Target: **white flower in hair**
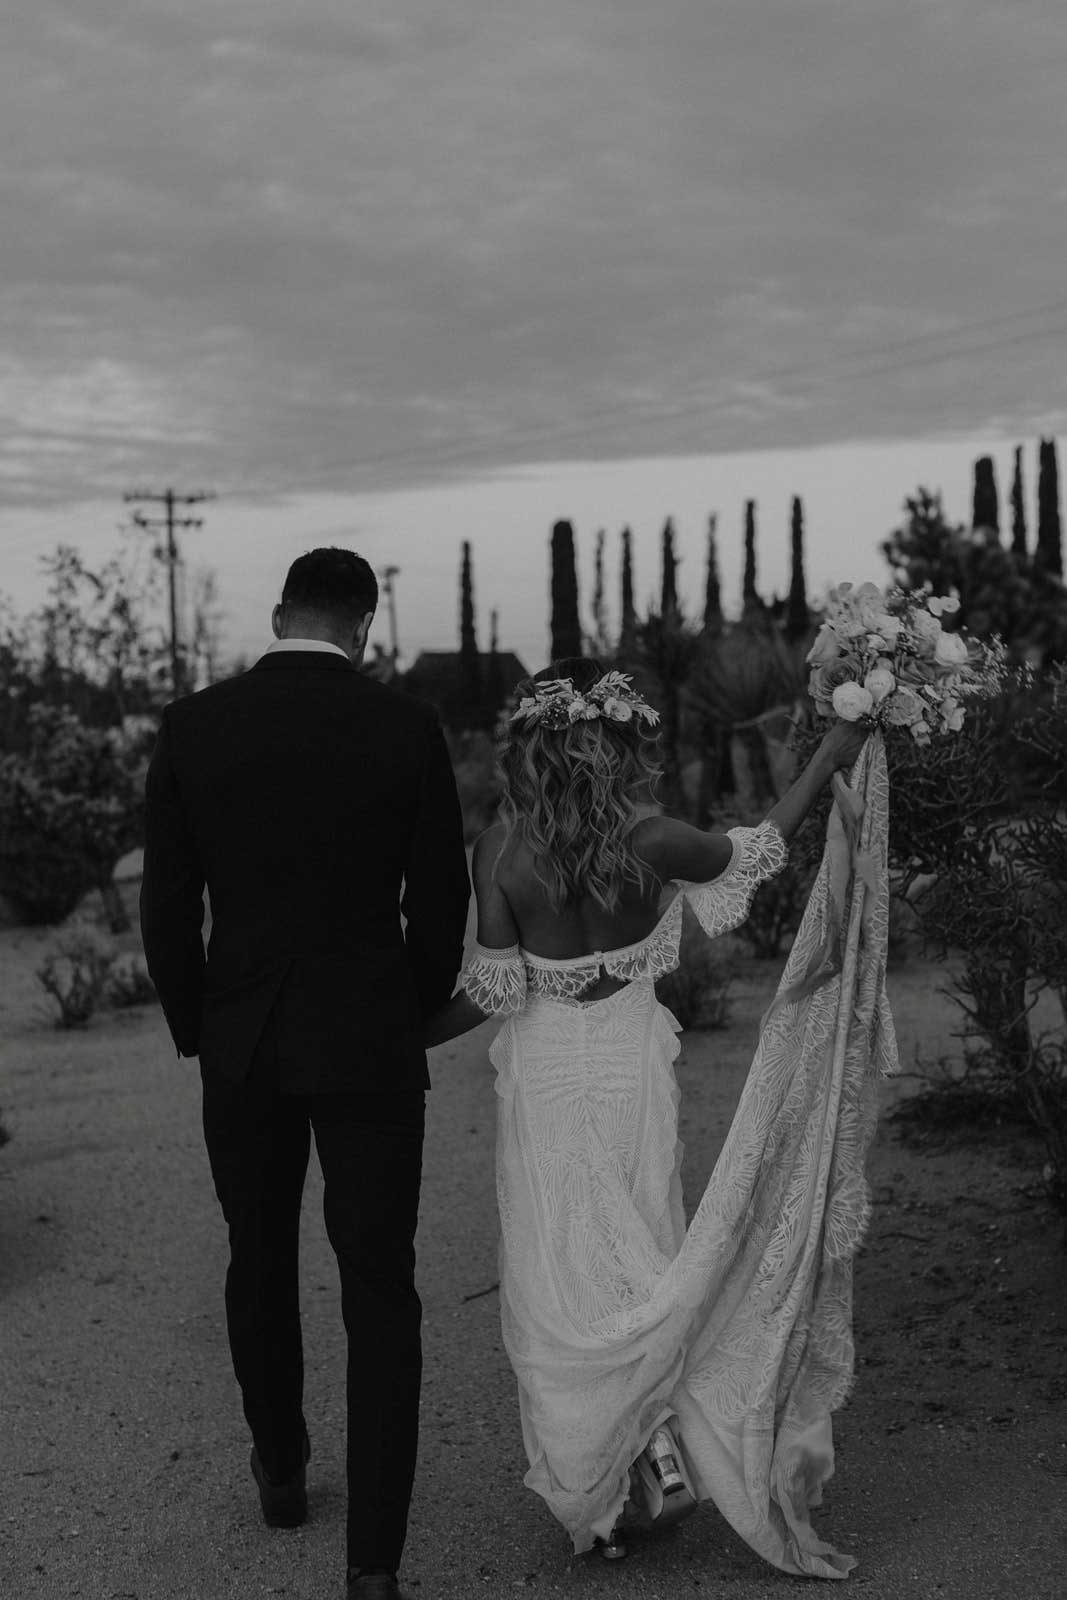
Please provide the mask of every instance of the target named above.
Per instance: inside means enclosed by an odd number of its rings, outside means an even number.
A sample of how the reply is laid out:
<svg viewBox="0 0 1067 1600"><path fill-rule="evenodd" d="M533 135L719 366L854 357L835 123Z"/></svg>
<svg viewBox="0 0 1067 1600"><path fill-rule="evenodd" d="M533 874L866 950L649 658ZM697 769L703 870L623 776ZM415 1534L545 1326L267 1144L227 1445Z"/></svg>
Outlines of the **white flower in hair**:
<svg viewBox="0 0 1067 1600"><path fill-rule="evenodd" d="M614 670L603 675L584 692L577 691L571 678L548 680L537 684L533 695L522 698L508 720L540 724L549 729L562 729L581 721L602 718L623 724L631 721L635 715L648 725L655 726L659 720L658 713L633 690L630 675Z"/></svg>

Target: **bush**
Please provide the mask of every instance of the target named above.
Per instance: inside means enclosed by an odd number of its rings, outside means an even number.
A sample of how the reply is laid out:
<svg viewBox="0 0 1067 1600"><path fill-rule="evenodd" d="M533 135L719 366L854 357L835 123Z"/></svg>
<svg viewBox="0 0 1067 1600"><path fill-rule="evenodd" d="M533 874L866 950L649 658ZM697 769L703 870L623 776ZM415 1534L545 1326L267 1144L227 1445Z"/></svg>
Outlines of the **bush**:
<svg viewBox="0 0 1067 1600"><path fill-rule="evenodd" d="M1012 716L998 703L977 706L957 738L932 745L920 765L911 751L904 752L895 782L891 844L898 868L917 885L911 897L926 948L940 956L958 950L963 963L946 990L963 1014L964 1065L959 1084L945 1088L944 1073L930 1075L930 1089L965 1111L979 1094L995 1104L1022 1107L1043 1138L1049 1158L1044 1175L1053 1201L1067 1213L1067 1052L1061 1027L1052 1037L1035 1032L1032 1013L1042 994L1057 998L1062 1013L1067 999L1067 721L1067 675L1061 671L1042 680L1021 673L1009 687ZM1020 746L1032 752L1029 798L1019 799L1017 754Z"/></svg>
<svg viewBox="0 0 1067 1600"><path fill-rule="evenodd" d="M78 906L92 885L92 877L83 853L75 847L64 847L56 841L48 845L39 840L35 842L29 832L22 834L16 829L7 833L9 842L0 848L0 887L18 921L28 926L50 926L64 921Z"/></svg>
<svg viewBox="0 0 1067 1600"><path fill-rule="evenodd" d="M30 714L30 748L0 757L0 890L26 923L49 924L62 921L94 886L107 893L117 860L142 841L144 732L139 723L127 729L88 727L64 707L37 705Z"/></svg>
<svg viewBox="0 0 1067 1600"><path fill-rule="evenodd" d="M142 958L131 953L117 955L112 962L107 977L104 993L104 998L107 1004L117 1009L157 1003L158 999L157 991Z"/></svg>
<svg viewBox="0 0 1067 1600"><path fill-rule="evenodd" d="M58 1028L68 1029L86 1026L106 993L109 978L116 955L115 945L92 923L75 921L55 941L36 972L37 979L59 1007Z"/></svg>
<svg viewBox="0 0 1067 1600"><path fill-rule="evenodd" d="M678 968L656 982L656 994L661 1003L673 1012L684 1029L716 1030L727 1026L730 1005L729 992L737 974L739 950L736 941L726 936L710 942L685 908Z"/></svg>

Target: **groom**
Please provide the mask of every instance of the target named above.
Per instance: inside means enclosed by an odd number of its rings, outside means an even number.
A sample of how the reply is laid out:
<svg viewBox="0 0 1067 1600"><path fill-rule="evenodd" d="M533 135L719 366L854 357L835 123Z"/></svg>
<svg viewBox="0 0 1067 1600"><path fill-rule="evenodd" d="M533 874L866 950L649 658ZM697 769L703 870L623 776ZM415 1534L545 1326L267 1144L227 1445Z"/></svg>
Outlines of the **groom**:
<svg viewBox="0 0 1067 1600"><path fill-rule="evenodd" d="M369 563L346 549L315 549L292 564L272 620L276 641L248 672L167 706L147 778L146 846L140 915L146 955L179 1056L200 1056L204 1130L213 1179L230 1235L225 1298L229 1343L252 1439L251 1465L267 1523L293 1527L306 1517L305 1465L311 1453L305 1420L297 1260L301 1198L313 1131L324 1178L324 1223L338 1262L347 1339L348 1596L353 1600L400 1600L397 1578L415 1466L421 1369L420 1303L413 1281L427 1073L420 1020L448 1001L459 969L469 890L457 792L438 718L428 706L359 672L379 592ZM202 934L206 883L212 929L206 959Z"/></svg>

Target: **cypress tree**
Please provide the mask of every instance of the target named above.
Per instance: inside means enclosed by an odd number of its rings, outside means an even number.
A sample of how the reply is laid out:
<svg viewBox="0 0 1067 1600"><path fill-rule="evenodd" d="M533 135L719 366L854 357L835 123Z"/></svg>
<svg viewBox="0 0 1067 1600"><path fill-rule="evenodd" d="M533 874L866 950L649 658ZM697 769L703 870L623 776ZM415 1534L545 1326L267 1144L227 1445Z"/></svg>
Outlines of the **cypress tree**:
<svg viewBox="0 0 1067 1600"><path fill-rule="evenodd" d="M756 523L755 519L756 501L748 499L745 506L745 548L742 597L744 614L762 610L762 604L756 588Z"/></svg>
<svg viewBox="0 0 1067 1600"><path fill-rule="evenodd" d="M632 644L637 631L637 618L634 600L632 553L632 536L629 528L623 528L621 536L622 549L621 570L621 615L620 644Z"/></svg>
<svg viewBox="0 0 1067 1600"><path fill-rule="evenodd" d="M582 636L579 613L573 527L569 521L561 520L554 523L551 539L551 656L553 660L580 656L582 652Z"/></svg>
<svg viewBox="0 0 1067 1600"><path fill-rule="evenodd" d="M490 638L486 677L486 692L485 703L490 722L494 720L504 700L503 680L498 645L498 612L494 607L490 614Z"/></svg>
<svg viewBox="0 0 1067 1600"><path fill-rule="evenodd" d="M604 610L604 572L603 565L605 538L605 532L601 528L596 537L594 575L594 587L592 609L594 628L594 647L598 655L606 654L607 640Z"/></svg>
<svg viewBox="0 0 1067 1600"><path fill-rule="evenodd" d="M470 541L463 541L460 586L460 631L459 678L461 713L465 720L477 720L481 709L481 667L476 639Z"/></svg>
<svg viewBox="0 0 1067 1600"><path fill-rule="evenodd" d="M791 640L799 639L805 635L809 627L809 617L804 566L804 518L801 498L795 495L792 500L791 523L791 579L786 614L786 636Z"/></svg>
<svg viewBox="0 0 1067 1600"><path fill-rule="evenodd" d="M679 610L677 591L677 560L674 550L674 532L672 520L668 518L663 529L661 545L662 551L661 612L664 622L679 619Z"/></svg>
<svg viewBox="0 0 1067 1600"><path fill-rule="evenodd" d="M1038 497L1038 527L1034 558L1036 566L1059 579L1063 577L1062 539L1057 456L1055 438L1040 440L1039 451Z"/></svg>
<svg viewBox="0 0 1067 1600"><path fill-rule="evenodd" d="M989 456L982 456L974 462L972 528L990 530L994 536L990 542L999 542L999 500L993 459Z"/></svg>
<svg viewBox="0 0 1067 1600"><path fill-rule="evenodd" d="M1011 548L1016 557L1022 562L1027 557L1027 535L1022 462L1023 446L1016 446L1014 453L1014 468L1011 492L1012 522L1012 537Z"/></svg>
<svg viewBox="0 0 1067 1600"><path fill-rule="evenodd" d="M713 513L709 517L707 553L707 565L703 622L704 633L715 634L722 632L724 624L721 602L721 588L718 568L716 536L717 530L717 516Z"/></svg>

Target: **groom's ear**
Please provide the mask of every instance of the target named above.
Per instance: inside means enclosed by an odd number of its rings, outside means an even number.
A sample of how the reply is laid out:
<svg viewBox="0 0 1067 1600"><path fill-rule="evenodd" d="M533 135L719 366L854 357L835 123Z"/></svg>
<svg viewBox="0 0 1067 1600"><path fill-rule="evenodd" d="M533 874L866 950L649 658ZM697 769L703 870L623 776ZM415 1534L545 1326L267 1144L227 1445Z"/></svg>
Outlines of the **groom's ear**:
<svg viewBox="0 0 1067 1600"><path fill-rule="evenodd" d="M351 654L355 657L361 657L366 648L370 630L374 619L374 612L368 612L360 621L354 630L352 638Z"/></svg>
<svg viewBox="0 0 1067 1600"><path fill-rule="evenodd" d="M283 607L279 604L273 608L271 619L271 625L275 638L282 639L283 615Z"/></svg>

